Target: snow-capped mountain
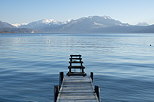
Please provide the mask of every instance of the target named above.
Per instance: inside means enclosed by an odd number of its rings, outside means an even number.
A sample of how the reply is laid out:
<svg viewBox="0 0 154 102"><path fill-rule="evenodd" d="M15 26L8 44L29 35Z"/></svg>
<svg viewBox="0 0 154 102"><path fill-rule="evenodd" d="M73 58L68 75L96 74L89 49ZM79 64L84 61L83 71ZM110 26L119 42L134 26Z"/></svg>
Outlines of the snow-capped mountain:
<svg viewBox="0 0 154 102"><path fill-rule="evenodd" d="M37 21L35 23L38 23L38 24L62 24L64 22L57 21L53 19L42 19L42 20ZM33 23L34 23L34 22Z"/></svg>
<svg viewBox="0 0 154 102"><path fill-rule="evenodd" d="M46 25L47 24L48 25L53 24L57 24L61 23L53 19L43 19L41 20L35 21L30 23L26 23L16 24L12 24L13 26L18 27L27 27L25 26L29 27L28 26L32 27L33 26Z"/></svg>
<svg viewBox="0 0 154 102"><path fill-rule="evenodd" d="M123 23L117 20L110 18L112 17L106 16L90 16L88 17L84 17L76 20L72 20L72 21L68 23L72 25L75 24L81 24L85 25L86 23L86 27L88 24L89 26L98 27L103 27L118 26L126 26L130 24Z"/></svg>
<svg viewBox="0 0 154 102"><path fill-rule="evenodd" d="M55 29L58 29L56 28L66 23L58 21L57 21L53 19L43 19L41 20L36 21L26 24L28 25L22 25L18 27L21 28L28 28L33 29L39 32L48 32L55 31Z"/></svg>
<svg viewBox="0 0 154 102"><path fill-rule="evenodd" d="M38 31L45 32L77 32L81 31L81 30L85 32L90 31L96 28L108 27L115 26L127 26L130 24L123 23L117 20L115 20L108 16L91 16L87 17L83 17L75 20L71 20L63 22L57 21L53 19L45 19L32 22L26 25L22 25L17 27L24 28L30 28Z"/></svg>
<svg viewBox="0 0 154 102"><path fill-rule="evenodd" d="M8 23L0 21L0 28L14 28L14 26Z"/></svg>
<svg viewBox="0 0 154 102"><path fill-rule="evenodd" d="M29 24L27 23L23 23L19 24L18 23L14 24L11 24L14 26L18 28L18 27L23 26Z"/></svg>
<svg viewBox="0 0 154 102"><path fill-rule="evenodd" d="M35 21L28 24L28 25L33 24L37 25L38 24L46 24L50 25L55 24L56 25L63 24L63 22L57 21L53 19L43 19L41 20Z"/></svg>
<svg viewBox="0 0 154 102"><path fill-rule="evenodd" d="M69 22L64 26L63 26L62 30L68 32L90 32L94 30L94 29L103 28L111 27L116 26L129 26L129 24L123 23L117 20L115 20L108 16L88 16L90 17L85 17L74 20L72 20Z"/></svg>
<svg viewBox="0 0 154 102"><path fill-rule="evenodd" d="M4 25L10 27L21 28L19 29L23 28L28 30L29 28L32 32L33 31L40 33L121 33L146 32L154 32L154 27L152 24L151 26L149 25L146 26L146 24L134 25L130 25L127 23L122 23L121 21L117 20L114 19L108 16L90 16L88 17L83 17L78 19L65 21L66 22L57 21L53 19L44 19L36 21L26 24L15 24L9 25L11 24L5 23L3 26L1 22L0 23L0 27L4 27ZM18 28L17 30L19 30Z"/></svg>
<svg viewBox="0 0 154 102"><path fill-rule="evenodd" d="M41 20L36 21L26 24L27 25L22 25L19 27L23 27L34 28L46 26L55 25L59 25L63 24L63 22L57 21L53 19L43 19Z"/></svg>
<svg viewBox="0 0 154 102"><path fill-rule="evenodd" d="M34 31L34 30L26 28L18 28L15 26L11 24L5 22L1 22L0 20L0 33L33 33Z"/></svg>
<svg viewBox="0 0 154 102"><path fill-rule="evenodd" d="M136 25L140 26L148 26L149 24L145 22L141 22Z"/></svg>

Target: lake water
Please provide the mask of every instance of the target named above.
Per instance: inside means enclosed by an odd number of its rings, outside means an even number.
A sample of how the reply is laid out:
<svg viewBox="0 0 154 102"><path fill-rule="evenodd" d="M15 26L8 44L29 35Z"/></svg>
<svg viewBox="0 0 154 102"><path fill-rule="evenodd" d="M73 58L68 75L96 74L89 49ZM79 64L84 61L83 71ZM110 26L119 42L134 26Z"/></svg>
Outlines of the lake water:
<svg viewBox="0 0 154 102"><path fill-rule="evenodd" d="M87 73L94 72L94 84L100 86L101 90L101 100L104 102L154 102L154 34L0 34L0 102L53 102L53 89L54 85L58 85L58 74L62 71L66 73L69 69L67 68L70 54L81 54L83 58L84 64Z"/></svg>

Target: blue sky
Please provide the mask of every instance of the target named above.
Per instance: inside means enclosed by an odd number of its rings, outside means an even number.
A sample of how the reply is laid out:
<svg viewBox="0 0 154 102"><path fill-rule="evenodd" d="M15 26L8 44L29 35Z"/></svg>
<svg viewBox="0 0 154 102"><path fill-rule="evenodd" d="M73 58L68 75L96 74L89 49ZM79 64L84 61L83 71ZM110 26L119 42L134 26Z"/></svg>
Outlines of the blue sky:
<svg viewBox="0 0 154 102"><path fill-rule="evenodd" d="M139 22L146 22L150 24L154 24L154 0L0 0L0 21L4 21L10 23L22 23L34 21L42 19L54 19L62 21L73 19L76 19L81 17L94 16L103 16L105 15L121 21L125 23L134 24L138 23Z"/></svg>

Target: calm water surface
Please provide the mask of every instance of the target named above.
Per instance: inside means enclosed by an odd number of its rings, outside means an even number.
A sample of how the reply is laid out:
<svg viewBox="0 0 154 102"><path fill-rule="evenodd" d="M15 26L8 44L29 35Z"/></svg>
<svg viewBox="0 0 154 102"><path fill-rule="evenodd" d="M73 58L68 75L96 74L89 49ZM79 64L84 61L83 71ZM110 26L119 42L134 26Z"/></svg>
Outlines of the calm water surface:
<svg viewBox="0 0 154 102"><path fill-rule="evenodd" d="M95 84L101 86L101 100L104 102L154 102L154 34L0 34L0 102L53 102L53 89L54 85L58 84L58 73L61 71L67 72L68 60L70 54L81 54L83 57L84 64L86 68L86 72L88 73L92 71L95 74L94 81Z"/></svg>

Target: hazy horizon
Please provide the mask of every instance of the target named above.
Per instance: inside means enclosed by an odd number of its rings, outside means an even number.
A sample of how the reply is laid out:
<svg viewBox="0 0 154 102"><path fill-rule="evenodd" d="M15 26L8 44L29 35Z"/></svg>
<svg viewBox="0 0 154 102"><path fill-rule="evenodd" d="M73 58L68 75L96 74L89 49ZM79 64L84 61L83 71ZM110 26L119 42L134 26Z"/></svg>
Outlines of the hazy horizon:
<svg viewBox="0 0 154 102"><path fill-rule="evenodd" d="M93 16L109 16L125 23L134 24L145 22L149 24L154 24L154 13L153 15L154 5L153 7L154 1L152 0L115 0L97 0L97 2L93 0L67 0L63 1L59 0L1 0L0 3L0 10L1 14L0 21L2 21L7 22L12 24L21 23L27 23L38 20L43 19L54 19L60 21L64 21L72 19L77 19L82 17Z"/></svg>

